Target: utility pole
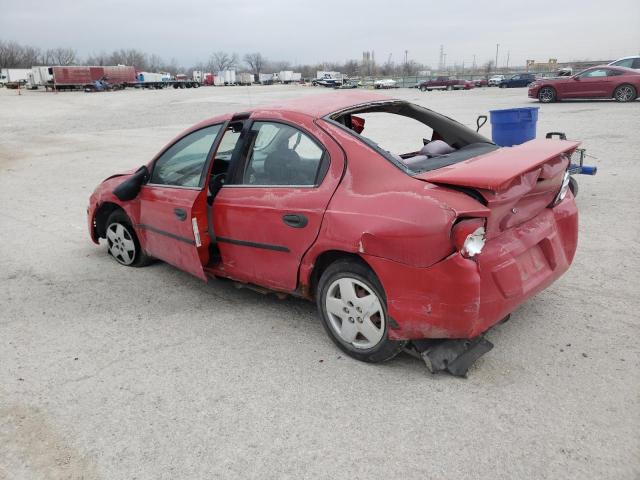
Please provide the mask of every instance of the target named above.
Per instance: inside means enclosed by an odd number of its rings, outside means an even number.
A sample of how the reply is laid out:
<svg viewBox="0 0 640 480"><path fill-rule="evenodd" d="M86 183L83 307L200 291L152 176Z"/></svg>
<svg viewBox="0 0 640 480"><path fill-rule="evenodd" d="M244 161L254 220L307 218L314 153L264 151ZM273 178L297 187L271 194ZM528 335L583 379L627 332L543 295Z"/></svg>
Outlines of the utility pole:
<svg viewBox="0 0 640 480"><path fill-rule="evenodd" d="M498 65L498 58L499 48L499 44L500 43L496 44L496 50L495 65L495 69L497 73Z"/></svg>
<svg viewBox="0 0 640 480"><path fill-rule="evenodd" d="M439 61L438 70L442 71L444 68L444 49L442 43L440 46L440 54Z"/></svg>
<svg viewBox="0 0 640 480"><path fill-rule="evenodd" d="M509 67L510 54L510 51L508 51L507 56L506 65L507 71Z"/></svg>
<svg viewBox="0 0 640 480"><path fill-rule="evenodd" d="M404 66L405 75L408 74L408 50L405 49L405 53Z"/></svg>
<svg viewBox="0 0 640 480"><path fill-rule="evenodd" d="M447 54L443 54L443 71L446 67L446 60Z"/></svg>
<svg viewBox="0 0 640 480"><path fill-rule="evenodd" d="M476 60L476 56L474 53L473 58L473 62L472 67L474 71L475 71L477 67Z"/></svg>

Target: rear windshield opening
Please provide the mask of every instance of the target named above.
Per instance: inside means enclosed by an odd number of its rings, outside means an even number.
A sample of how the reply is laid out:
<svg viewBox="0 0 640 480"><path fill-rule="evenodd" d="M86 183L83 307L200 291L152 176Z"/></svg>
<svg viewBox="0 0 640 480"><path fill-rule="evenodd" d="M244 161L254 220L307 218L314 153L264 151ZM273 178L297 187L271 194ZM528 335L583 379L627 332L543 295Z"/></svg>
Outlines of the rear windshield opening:
<svg viewBox="0 0 640 480"><path fill-rule="evenodd" d="M445 167L499 148L486 138L465 126L449 118L422 107L405 102L384 102L359 107L335 114L329 117L407 173L414 175L423 172Z"/></svg>

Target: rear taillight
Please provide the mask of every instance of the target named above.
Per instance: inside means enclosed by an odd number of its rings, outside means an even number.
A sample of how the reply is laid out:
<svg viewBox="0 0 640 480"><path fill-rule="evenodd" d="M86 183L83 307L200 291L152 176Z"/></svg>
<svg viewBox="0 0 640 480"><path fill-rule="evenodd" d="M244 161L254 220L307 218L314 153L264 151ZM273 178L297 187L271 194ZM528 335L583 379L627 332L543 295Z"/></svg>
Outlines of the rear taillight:
<svg viewBox="0 0 640 480"><path fill-rule="evenodd" d="M485 219L465 219L456 223L452 230L452 241L455 248L466 258L470 258L480 254L485 244Z"/></svg>
<svg viewBox="0 0 640 480"><path fill-rule="evenodd" d="M564 175L560 189L554 200L550 206L553 207L560 203L565 197L569 189L570 183L570 175L567 170Z"/></svg>

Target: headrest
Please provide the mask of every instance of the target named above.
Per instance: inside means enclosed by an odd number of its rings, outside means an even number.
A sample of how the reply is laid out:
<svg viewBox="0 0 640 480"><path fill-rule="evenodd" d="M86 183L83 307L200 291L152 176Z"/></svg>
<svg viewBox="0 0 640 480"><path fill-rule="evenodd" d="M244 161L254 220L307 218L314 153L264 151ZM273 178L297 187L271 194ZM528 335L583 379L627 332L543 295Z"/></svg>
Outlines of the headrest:
<svg viewBox="0 0 640 480"><path fill-rule="evenodd" d="M456 150L442 140L435 140L430 142L423 147L422 148L419 153L430 157L444 155L451 153Z"/></svg>

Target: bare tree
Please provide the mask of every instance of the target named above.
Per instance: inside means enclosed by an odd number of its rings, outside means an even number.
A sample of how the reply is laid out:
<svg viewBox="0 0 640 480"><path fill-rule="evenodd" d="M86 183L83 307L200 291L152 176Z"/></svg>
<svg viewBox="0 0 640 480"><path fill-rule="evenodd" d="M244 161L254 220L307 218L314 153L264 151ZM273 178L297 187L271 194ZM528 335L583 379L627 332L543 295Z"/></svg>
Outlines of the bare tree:
<svg viewBox="0 0 640 480"><path fill-rule="evenodd" d="M136 49L120 49L122 50L117 50L112 53L109 59L109 63L116 65L120 64L124 65L133 66L140 70L148 70L148 63L147 54Z"/></svg>
<svg viewBox="0 0 640 480"><path fill-rule="evenodd" d="M244 59L245 63L249 66L252 72L259 76L263 69L266 60L264 58L261 53L257 52L253 53L245 54Z"/></svg>
<svg viewBox="0 0 640 480"><path fill-rule="evenodd" d="M109 65L110 55L103 51L98 54L93 54L86 58L85 63L88 65L98 66L102 66Z"/></svg>
<svg viewBox="0 0 640 480"><path fill-rule="evenodd" d="M16 42L8 42L0 41L0 67L9 68L21 67L23 47Z"/></svg>
<svg viewBox="0 0 640 480"><path fill-rule="evenodd" d="M209 65L212 71L217 71L228 70L233 68L239 64L239 58L237 54L229 54L222 51L217 52L213 53L210 59Z"/></svg>
<svg viewBox="0 0 640 480"><path fill-rule="evenodd" d="M77 59L77 55L75 50L71 48L67 48L57 47L59 48L49 49L45 52L45 57L48 63L50 63L63 66L75 64Z"/></svg>
<svg viewBox="0 0 640 480"><path fill-rule="evenodd" d="M160 70L162 66L163 60L162 62L162 58L155 54L151 54L149 57L148 62L148 67L150 71L154 71L155 72Z"/></svg>
<svg viewBox="0 0 640 480"><path fill-rule="evenodd" d="M494 69L494 61L492 60L488 60L484 65L484 69L487 75L491 73Z"/></svg>

